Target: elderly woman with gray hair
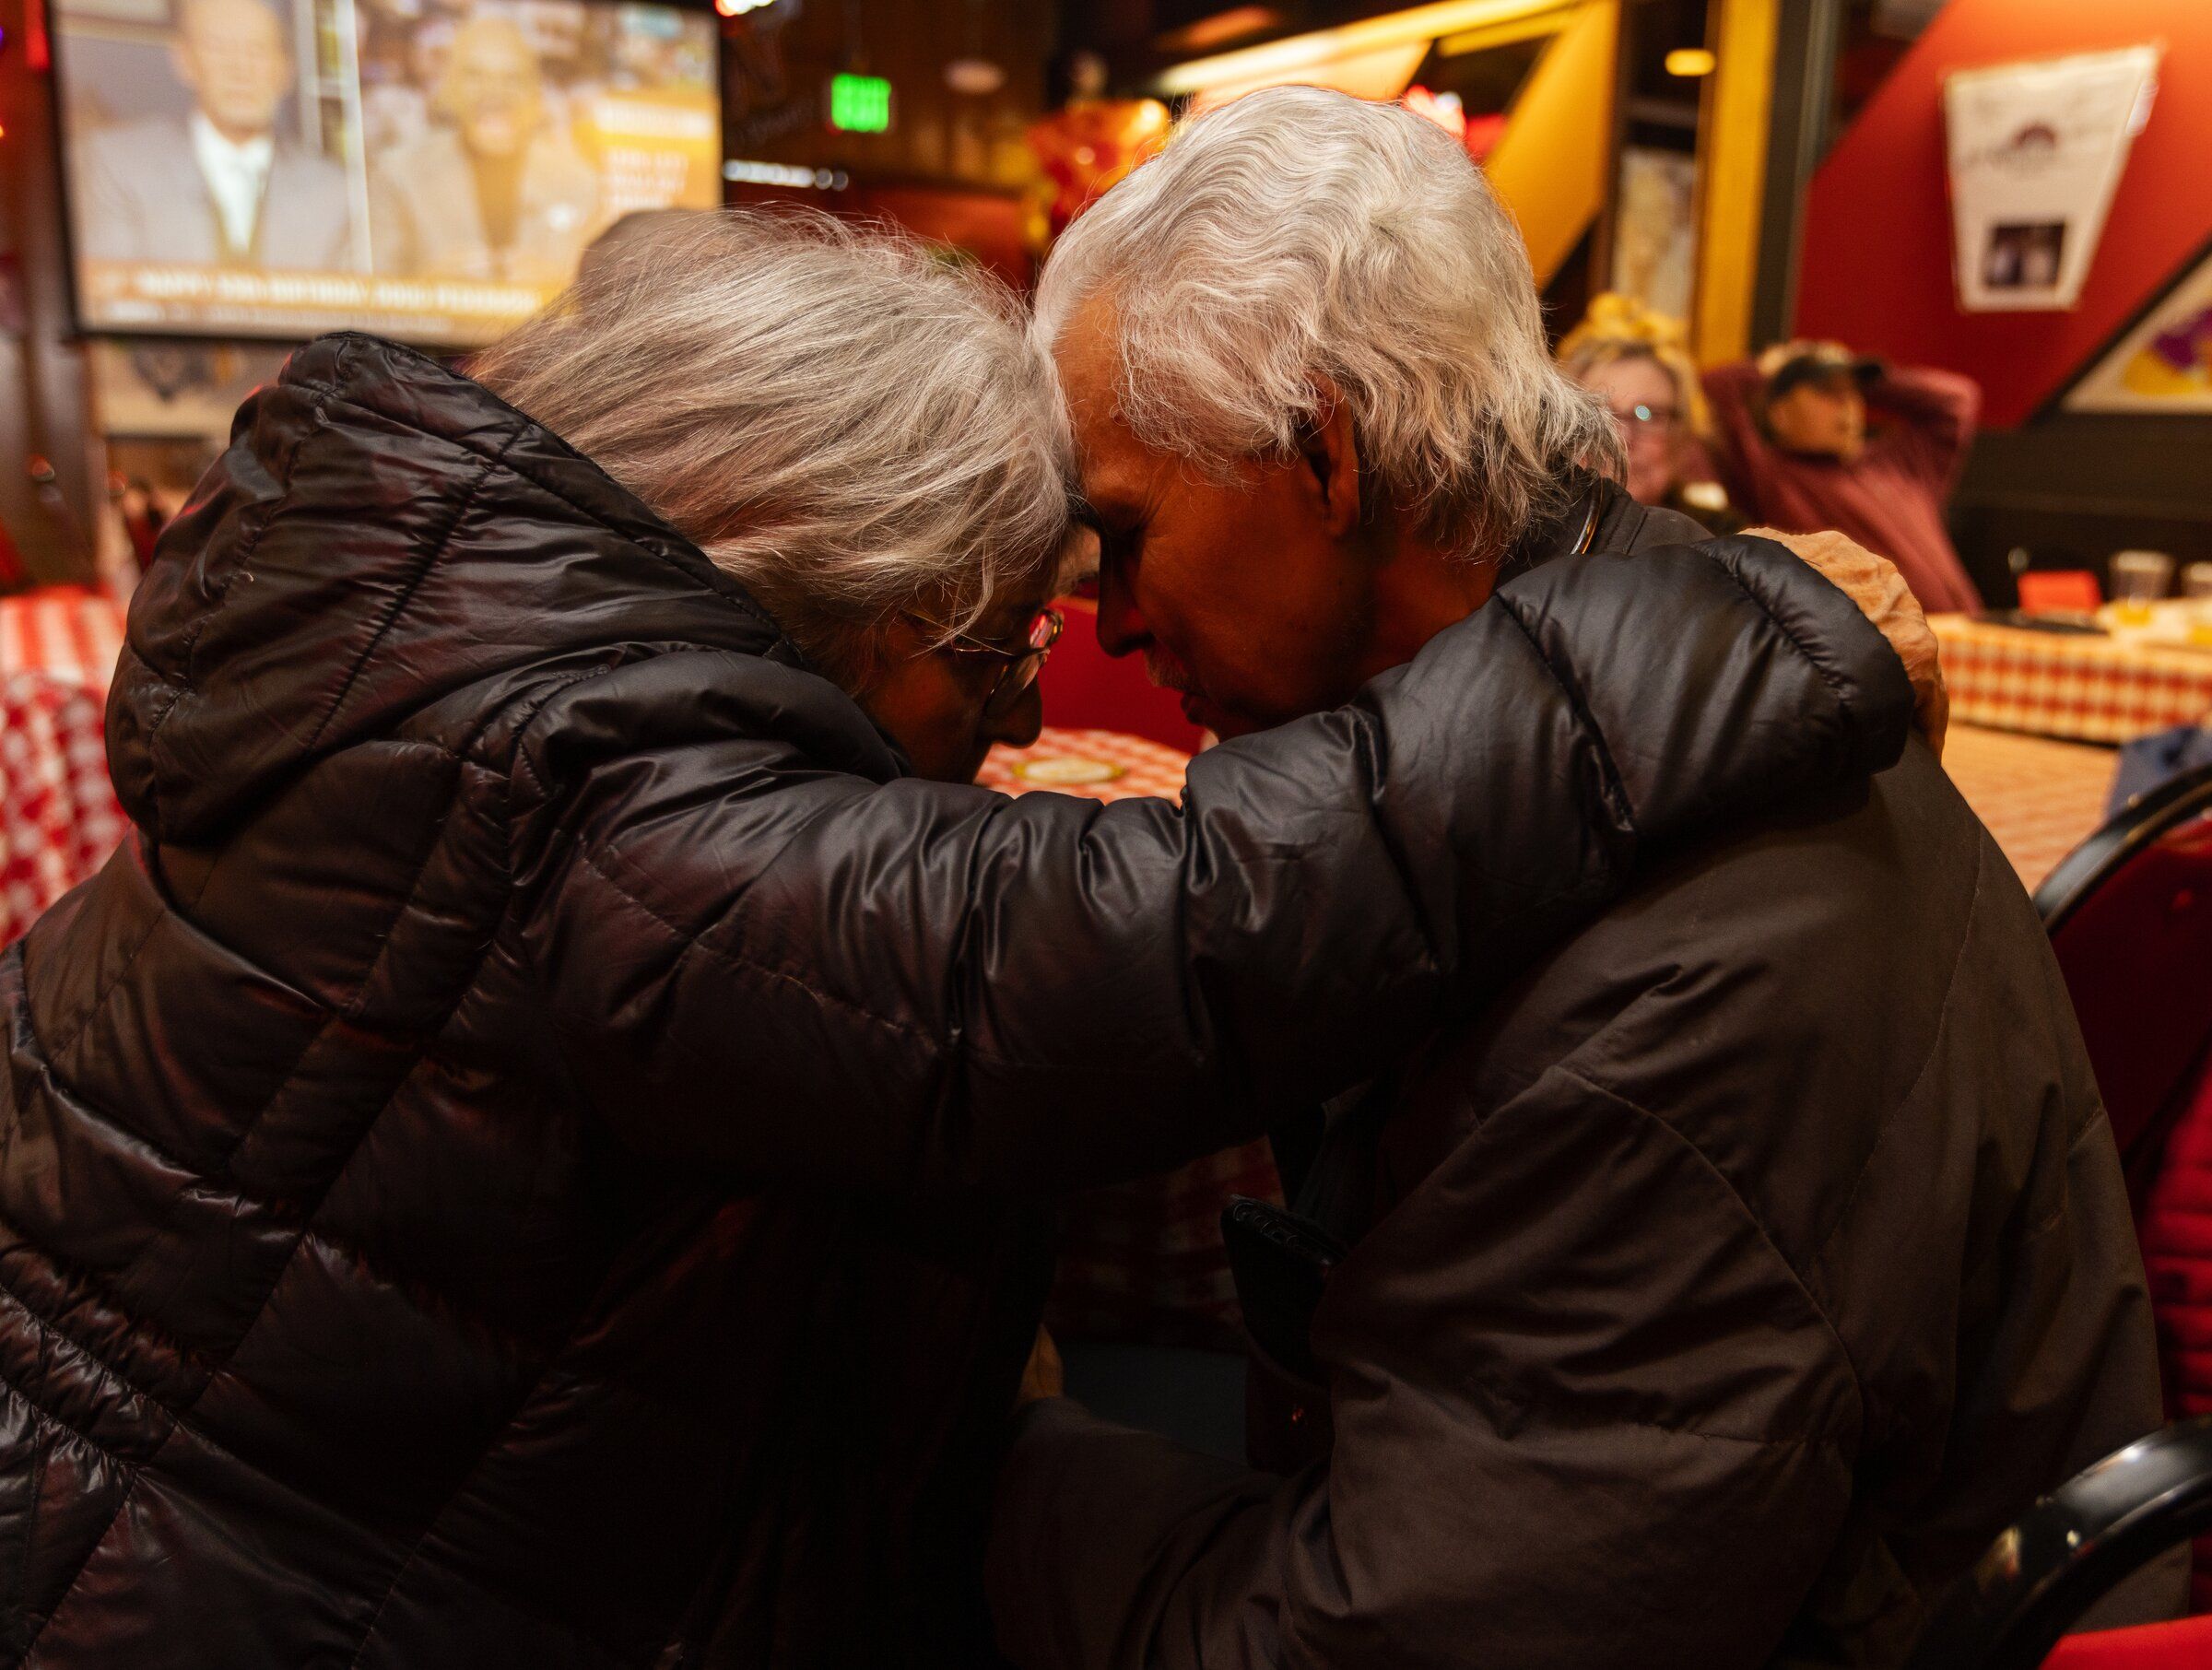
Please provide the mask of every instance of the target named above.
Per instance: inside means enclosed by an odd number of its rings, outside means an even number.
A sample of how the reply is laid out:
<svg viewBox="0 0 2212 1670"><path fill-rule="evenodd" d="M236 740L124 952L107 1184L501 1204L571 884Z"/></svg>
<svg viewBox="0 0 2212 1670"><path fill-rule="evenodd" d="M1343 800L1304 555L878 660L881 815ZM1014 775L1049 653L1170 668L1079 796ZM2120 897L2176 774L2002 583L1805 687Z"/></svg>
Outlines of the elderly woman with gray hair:
<svg viewBox="0 0 2212 1670"><path fill-rule="evenodd" d="M1696 554L1536 577L1338 712L1202 756L1182 804L1000 798L966 782L990 743L1031 737L1066 538L1069 440L1050 372L1003 292L905 242L801 218L686 221L609 253L559 306L460 373L371 337L324 339L256 395L139 589L110 708L110 759L134 837L0 960L11 1057L0 1094L0 1656L53 1666L879 1664L979 1661L976 1573L988 1476L1048 1274L1032 1200L1246 1139L1275 1111L1369 1076L1618 890L1644 845L1805 783L1852 779L1897 752L1912 704L1896 656L1845 600L1785 558L1735 577ZM1649 701L1571 699L1629 622L1703 644ZM1732 732L1691 771L1673 742L1683 705Z"/></svg>

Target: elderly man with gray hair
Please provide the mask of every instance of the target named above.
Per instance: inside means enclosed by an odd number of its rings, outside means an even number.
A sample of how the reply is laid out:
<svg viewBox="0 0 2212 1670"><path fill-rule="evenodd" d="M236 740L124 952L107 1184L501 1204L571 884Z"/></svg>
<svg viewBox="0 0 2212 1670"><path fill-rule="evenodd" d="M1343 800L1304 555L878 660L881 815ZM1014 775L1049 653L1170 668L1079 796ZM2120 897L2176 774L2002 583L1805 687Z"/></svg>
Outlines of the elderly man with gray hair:
<svg viewBox="0 0 2212 1670"><path fill-rule="evenodd" d="M1477 1016L1447 1019L1366 1086L1273 1126L1293 1212L1230 1242L1254 1342L1254 1471L1100 1421L1058 1397L1030 1405L1002 1479L990 1577L1003 1648L1030 1670L1436 1670L1900 1664L1936 1596L2032 1498L2160 1421L2145 1284L2113 1145L2051 950L2018 881L1924 745L1870 783L1799 794L1687 841ZM1100 631L1110 648L1143 654L1196 719L1230 736L1320 711L1501 607L1539 644L1573 615L1575 592L1531 617L1514 589L1545 573L1767 548L1636 504L1609 479L1617 451L1605 410L1554 372L1521 241L1475 168L1441 132L1405 111L1307 88L1261 92L1198 120L1071 228L1042 274L1034 332L1056 359L1101 550ZM1698 664L1705 630L1624 618L1578 700ZM1513 704L1466 723L1547 727L1541 706ZM1725 717L1684 711L1677 743Z"/></svg>

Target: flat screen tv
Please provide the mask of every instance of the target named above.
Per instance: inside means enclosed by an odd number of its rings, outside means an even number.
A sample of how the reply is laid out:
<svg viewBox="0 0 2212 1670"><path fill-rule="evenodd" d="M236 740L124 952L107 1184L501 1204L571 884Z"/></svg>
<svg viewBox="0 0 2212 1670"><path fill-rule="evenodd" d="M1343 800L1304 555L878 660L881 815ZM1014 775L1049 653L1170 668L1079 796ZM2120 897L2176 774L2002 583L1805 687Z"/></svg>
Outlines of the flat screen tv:
<svg viewBox="0 0 2212 1670"><path fill-rule="evenodd" d="M606 0L56 0L56 65L79 323L86 330L285 337L358 327L434 347L478 347L536 310L568 282L590 240L629 211L719 204L721 146L714 17L701 9Z"/></svg>

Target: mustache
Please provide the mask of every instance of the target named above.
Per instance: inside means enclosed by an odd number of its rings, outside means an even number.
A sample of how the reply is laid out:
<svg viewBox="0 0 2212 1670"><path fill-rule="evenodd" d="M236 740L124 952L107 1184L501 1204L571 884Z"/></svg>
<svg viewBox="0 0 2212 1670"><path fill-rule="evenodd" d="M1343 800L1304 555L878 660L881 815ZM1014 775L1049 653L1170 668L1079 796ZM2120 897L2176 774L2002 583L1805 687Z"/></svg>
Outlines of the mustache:
<svg viewBox="0 0 2212 1670"><path fill-rule="evenodd" d="M1175 658L1163 650L1155 647L1147 650L1144 657L1147 673L1151 684L1182 694L1191 693L1195 687L1186 668Z"/></svg>

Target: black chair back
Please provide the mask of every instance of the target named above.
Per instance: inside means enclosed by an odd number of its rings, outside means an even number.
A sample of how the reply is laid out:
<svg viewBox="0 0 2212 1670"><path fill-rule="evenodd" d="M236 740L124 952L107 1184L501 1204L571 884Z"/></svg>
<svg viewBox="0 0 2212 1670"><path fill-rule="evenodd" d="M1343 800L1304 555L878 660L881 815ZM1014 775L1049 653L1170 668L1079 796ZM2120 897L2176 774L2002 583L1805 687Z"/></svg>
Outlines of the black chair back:
<svg viewBox="0 0 2212 1670"><path fill-rule="evenodd" d="M2212 1038L2212 766L2186 772L2138 798L2062 862L2034 898L2059 959L2122 1154L2132 1158L2193 1078Z"/></svg>
<svg viewBox="0 0 2212 1670"><path fill-rule="evenodd" d="M2101 1461L2041 1500L2003 1534L1939 1608L1911 1661L1911 1670L2031 1670L2042 1662L2069 1626L2128 1575L2178 1543L2212 1529L2212 1416L2160 1430Z"/></svg>

